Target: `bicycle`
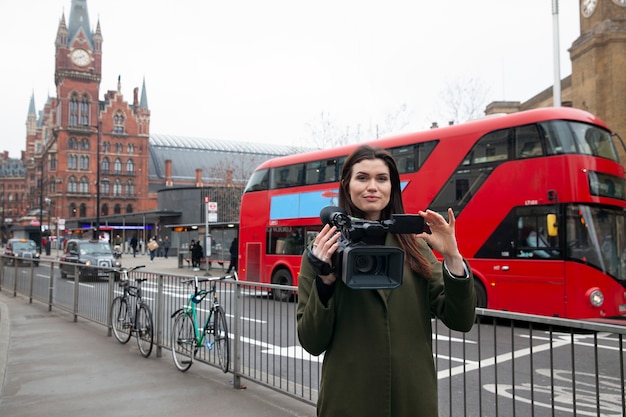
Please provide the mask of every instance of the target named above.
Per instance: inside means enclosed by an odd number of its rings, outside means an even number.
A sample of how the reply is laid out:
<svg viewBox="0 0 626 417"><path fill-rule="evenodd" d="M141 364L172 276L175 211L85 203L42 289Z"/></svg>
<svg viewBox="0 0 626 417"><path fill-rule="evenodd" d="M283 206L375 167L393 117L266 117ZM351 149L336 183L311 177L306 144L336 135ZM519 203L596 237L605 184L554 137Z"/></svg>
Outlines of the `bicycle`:
<svg viewBox="0 0 626 417"><path fill-rule="evenodd" d="M152 313L148 305L143 301L142 294L141 283L147 280L146 278L135 278L136 285L130 285L129 273L146 266L142 265L129 268L118 268L114 269L115 273L120 275L119 284L123 290L123 294L114 298L111 304L111 309L110 313L112 330L115 337L121 344L126 344L130 339L133 334L136 335L139 351L146 358L150 356L153 346L153 330L154 330ZM131 297L135 298L134 305L131 301ZM134 306L134 312L131 310Z"/></svg>
<svg viewBox="0 0 626 417"><path fill-rule="evenodd" d="M190 280L183 281L183 284L194 285L194 292L190 296L185 306L173 313L171 317L174 318L172 329L172 354L174 363L180 371L185 372L190 368L199 349L205 345L210 351L215 347L219 365L224 373L228 373L230 362L230 342L227 322L224 308L219 304L215 282L229 278L237 279L236 271L234 275L211 278L198 278L197 276ZM198 326L197 304L203 301L209 294L213 294L208 314L203 327ZM199 284L205 282L211 282L210 289L199 289Z"/></svg>

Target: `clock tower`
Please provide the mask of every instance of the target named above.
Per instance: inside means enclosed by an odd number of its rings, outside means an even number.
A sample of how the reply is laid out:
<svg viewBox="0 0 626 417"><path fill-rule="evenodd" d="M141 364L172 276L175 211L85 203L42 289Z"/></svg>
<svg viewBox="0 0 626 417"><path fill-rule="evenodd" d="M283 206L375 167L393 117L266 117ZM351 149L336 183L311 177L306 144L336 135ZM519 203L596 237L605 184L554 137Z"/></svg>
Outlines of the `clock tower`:
<svg viewBox="0 0 626 417"><path fill-rule="evenodd" d="M141 212L154 208L156 202L149 199L148 177L149 167L149 134L150 114L144 80L141 95L138 88L133 89L133 103L127 102L122 94L121 76L117 76L117 88L107 91L100 100L100 85L102 77L102 34L99 20L94 31L91 27L86 0L72 0L68 22L63 14L58 26L55 42L55 60L54 77L56 88L56 98L49 98L35 131L27 137L27 187L30 191L29 208L51 213L52 218L67 219L66 225L79 225L81 220L94 223L97 231L102 216Z"/></svg>
<svg viewBox="0 0 626 417"><path fill-rule="evenodd" d="M623 114L626 103L626 36L626 0L580 0L580 37L574 41L569 51L572 64L572 100L573 106L587 110L603 119L613 130L624 136L626 132L626 119ZM621 160L626 160L623 149L619 149Z"/></svg>

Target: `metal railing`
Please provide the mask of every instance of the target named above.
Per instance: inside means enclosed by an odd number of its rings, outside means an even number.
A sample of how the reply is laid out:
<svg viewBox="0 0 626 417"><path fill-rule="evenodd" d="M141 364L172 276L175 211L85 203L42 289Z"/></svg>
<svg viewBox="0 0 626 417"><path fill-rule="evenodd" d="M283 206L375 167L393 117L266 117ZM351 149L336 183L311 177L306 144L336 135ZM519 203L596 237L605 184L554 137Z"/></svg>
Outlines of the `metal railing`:
<svg viewBox="0 0 626 417"><path fill-rule="evenodd" d="M433 319L433 352L439 383L440 416L500 416L585 415L626 416L626 352L624 344L626 326L477 309L478 321L469 333L450 331L439 320ZM220 281L218 287L220 302L225 307L231 335L232 372L234 388L239 388L243 379L253 381L310 404L316 404L323 357L313 357L300 347L296 332L296 303L274 301L269 293L278 286L246 282ZM60 278L58 261L42 261L39 267L27 263L0 267L0 290L40 302L73 315L75 321L80 318L103 324L111 335L109 311L110 302L119 290L112 273L108 280L82 281L78 272L66 279ZM171 314L186 302L190 289L180 283L190 275L173 275L136 271L135 275L149 279L143 285L145 300L153 311L155 326L156 355L161 357L163 348L170 350ZM198 360L217 367L214 352L203 349L198 354Z"/></svg>

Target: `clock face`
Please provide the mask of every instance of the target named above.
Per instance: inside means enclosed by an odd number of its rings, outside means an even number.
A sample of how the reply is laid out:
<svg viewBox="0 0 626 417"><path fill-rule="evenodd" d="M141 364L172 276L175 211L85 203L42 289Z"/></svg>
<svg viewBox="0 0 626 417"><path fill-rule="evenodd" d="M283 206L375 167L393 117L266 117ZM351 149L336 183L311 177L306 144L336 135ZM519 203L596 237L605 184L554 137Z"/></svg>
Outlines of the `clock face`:
<svg viewBox="0 0 626 417"><path fill-rule="evenodd" d="M79 66L84 66L88 65L91 61L90 55L89 54L86 50L80 49L76 49L72 51L71 55L71 59L73 63Z"/></svg>
<svg viewBox="0 0 626 417"><path fill-rule="evenodd" d="M581 5L581 11L584 17L590 17L596 9L597 3L598 0L582 0Z"/></svg>

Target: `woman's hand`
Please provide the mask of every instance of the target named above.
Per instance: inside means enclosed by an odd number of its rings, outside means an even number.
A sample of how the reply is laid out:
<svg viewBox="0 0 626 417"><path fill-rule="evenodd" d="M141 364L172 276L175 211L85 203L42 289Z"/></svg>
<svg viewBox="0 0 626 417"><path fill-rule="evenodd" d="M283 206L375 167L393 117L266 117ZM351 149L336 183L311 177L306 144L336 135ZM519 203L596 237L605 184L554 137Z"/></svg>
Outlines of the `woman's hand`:
<svg viewBox="0 0 626 417"><path fill-rule="evenodd" d="M450 272L455 275L465 276L465 269L463 263L463 259L458 249L455 233L455 225L456 221L453 210L449 207L448 211L449 221L447 222L443 216L431 210L419 211L418 214L423 217L426 224L429 228L431 233L424 232L416 236L423 239L434 249L441 254Z"/></svg>
<svg viewBox="0 0 626 417"><path fill-rule="evenodd" d="M316 237L313 243L311 251L315 257L332 266L332 257L339 246L340 233L337 233L337 228L334 226L330 227L327 223ZM332 273L328 275L320 276L320 279L327 285L333 284L336 280L336 276Z"/></svg>

